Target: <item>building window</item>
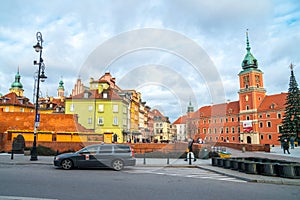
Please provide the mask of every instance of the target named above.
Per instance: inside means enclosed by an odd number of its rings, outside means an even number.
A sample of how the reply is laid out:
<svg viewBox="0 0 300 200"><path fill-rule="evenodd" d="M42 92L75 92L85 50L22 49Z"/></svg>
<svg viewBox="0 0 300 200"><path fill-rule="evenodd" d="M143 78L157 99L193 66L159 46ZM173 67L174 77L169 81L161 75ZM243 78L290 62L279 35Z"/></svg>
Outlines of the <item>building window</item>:
<svg viewBox="0 0 300 200"><path fill-rule="evenodd" d="M98 112L104 112L104 105L103 104L99 104L98 107Z"/></svg>
<svg viewBox="0 0 300 200"><path fill-rule="evenodd" d="M263 140L264 139L263 135L260 135L260 139Z"/></svg>
<svg viewBox="0 0 300 200"><path fill-rule="evenodd" d="M74 104L71 104L70 107L70 112L74 112L75 109Z"/></svg>
<svg viewBox="0 0 300 200"><path fill-rule="evenodd" d="M118 125L118 117L116 116L114 116L113 121L113 125Z"/></svg>
<svg viewBox="0 0 300 200"><path fill-rule="evenodd" d="M92 124L92 118L90 116L88 119L88 124Z"/></svg>
<svg viewBox="0 0 300 200"><path fill-rule="evenodd" d="M205 135L206 133L206 129L204 127L203 132Z"/></svg>
<svg viewBox="0 0 300 200"><path fill-rule="evenodd" d="M217 128L214 128L214 134L218 133L217 132Z"/></svg>
<svg viewBox="0 0 300 200"><path fill-rule="evenodd" d="M246 120L250 120L250 116L246 116Z"/></svg>
<svg viewBox="0 0 300 200"><path fill-rule="evenodd" d="M266 117L269 118L270 116L270 114L266 114Z"/></svg>
<svg viewBox="0 0 300 200"><path fill-rule="evenodd" d="M220 128L220 132L222 135L223 131L223 127Z"/></svg>
<svg viewBox="0 0 300 200"><path fill-rule="evenodd" d="M281 113L277 113L277 118L280 119L281 119Z"/></svg>
<svg viewBox="0 0 300 200"><path fill-rule="evenodd" d="M249 110L250 109L249 105L246 105L246 110Z"/></svg>
<svg viewBox="0 0 300 200"><path fill-rule="evenodd" d="M103 92L103 98L106 99L108 98L108 94L105 92Z"/></svg>
<svg viewBox="0 0 300 200"><path fill-rule="evenodd" d="M84 98L88 98L88 93L86 91L84 94Z"/></svg>
<svg viewBox="0 0 300 200"><path fill-rule="evenodd" d="M127 107L125 106L123 106L123 113L127 113Z"/></svg>
<svg viewBox="0 0 300 200"><path fill-rule="evenodd" d="M88 111L92 111L93 110L93 106L89 105L88 107Z"/></svg>
<svg viewBox="0 0 300 200"><path fill-rule="evenodd" d="M262 115L259 115L259 118L262 118Z"/></svg>
<svg viewBox="0 0 300 200"><path fill-rule="evenodd" d="M269 134L268 137L269 141L270 140L272 139L272 135Z"/></svg>
<svg viewBox="0 0 300 200"><path fill-rule="evenodd" d="M24 108L20 108L20 112L24 112Z"/></svg>
<svg viewBox="0 0 300 200"><path fill-rule="evenodd" d="M233 118L232 116L231 121L234 122L234 117Z"/></svg>
<svg viewBox="0 0 300 200"><path fill-rule="evenodd" d="M235 129L236 128L232 127L232 133L235 133Z"/></svg>
<svg viewBox="0 0 300 200"><path fill-rule="evenodd" d="M104 124L104 120L103 117L99 117L98 120L98 125L103 125Z"/></svg>
<svg viewBox="0 0 300 200"><path fill-rule="evenodd" d="M226 127L226 133L229 133L229 129L230 128Z"/></svg>
<svg viewBox="0 0 300 200"><path fill-rule="evenodd" d="M113 111L114 113L118 113L118 105L113 105Z"/></svg>
<svg viewBox="0 0 300 200"><path fill-rule="evenodd" d="M228 122L228 118L226 116L225 122L226 120L226 124Z"/></svg>
<svg viewBox="0 0 300 200"><path fill-rule="evenodd" d="M233 135L232 140L233 141L235 141L235 137Z"/></svg>
<svg viewBox="0 0 300 200"><path fill-rule="evenodd" d="M267 123L267 127L271 127L271 121L268 121Z"/></svg>
<svg viewBox="0 0 300 200"><path fill-rule="evenodd" d="M263 122L259 122L259 127L262 128L263 128Z"/></svg>

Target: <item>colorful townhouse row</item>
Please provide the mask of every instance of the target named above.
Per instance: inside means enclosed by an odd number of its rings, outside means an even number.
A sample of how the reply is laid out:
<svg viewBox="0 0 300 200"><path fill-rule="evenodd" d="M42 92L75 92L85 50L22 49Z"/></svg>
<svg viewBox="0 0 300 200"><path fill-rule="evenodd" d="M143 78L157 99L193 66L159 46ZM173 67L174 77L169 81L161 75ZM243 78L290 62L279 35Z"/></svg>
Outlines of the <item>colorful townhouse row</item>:
<svg viewBox="0 0 300 200"><path fill-rule="evenodd" d="M115 142L144 142L157 141L157 142L170 140L174 137L168 128L171 126L168 118L164 116L156 109L153 110L142 101L140 93L134 90L122 90L116 85L115 80L110 73L106 73L98 80L90 79L90 87L85 87L79 78L76 83L69 98L65 96L64 84L61 80L57 89L57 97L42 97L38 100L40 116L40 124L38 128L37 138L38 142L104 142L108 143ZM19 70L15 76L15 80L12 84L9 93L5 95L0 94L0 119L1 117L0 143L4 144L4 141L12 142L13 138L20 134L23 136L26 142L33 142L33 130L35 105L28 100L23 94L24 92Z"/></svg>
<svg viewBox="0 0 300 200"><path fill-rule="evenodd" d="M257 60L250 51L251 50L247 32L246 37L246 54L241 65L242 68L238 75L240 88L238 92L239 98L237 101L232 101L220 104L210 105L201 107L195 111L190 103L187 114L178 118L173 124L176 128L177 133L176 134L180 140L187 138L193 138L196 140L208 142L233 142L255 144L265 144L276 145L280 144L279 139L279 134L282 123L282 119L284 115L287 93L267 95L264 85L263 73L261 69L259 69Z"/></svg>

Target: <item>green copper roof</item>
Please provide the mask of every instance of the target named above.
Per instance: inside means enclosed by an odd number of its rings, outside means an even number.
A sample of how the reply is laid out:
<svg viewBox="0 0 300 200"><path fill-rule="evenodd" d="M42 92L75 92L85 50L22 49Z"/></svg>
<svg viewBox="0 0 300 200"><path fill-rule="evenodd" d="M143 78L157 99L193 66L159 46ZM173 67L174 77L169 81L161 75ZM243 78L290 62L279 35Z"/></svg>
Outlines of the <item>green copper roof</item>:
<svg viewBox="0 0 300 200"><path fill-rule="evenodd" d="M61 80L59 83L59 85L58 89L64 89L64 82Z"/></svg>
<svg viewBox="0 0 300 200"><path fill-rule="evenodd" d="M258 65L257 60L252 54L250 51L251 48L249 42L248 36L248 32L246 32L246 43L247 47L246 48L247 52L242 63L242 67L243 69L254 68L258 68Z"/></svg>
<svg viewBox="0 0 300 200"><path fill-rule="evenodd" d="M21 75L20 77L19 71L18 69L16 76L15 74L15 80L12 84L11 87L13 88L17 88L22 89L23 87L23 86L20 81Z"/></svg>
<svg viewBox="0 0 300 200"><path fill-rule="evenodd" d="M192 106L191 99L188 106L188 108L187 112L189 113L190 112L194 112L194 107Z"/></svg>

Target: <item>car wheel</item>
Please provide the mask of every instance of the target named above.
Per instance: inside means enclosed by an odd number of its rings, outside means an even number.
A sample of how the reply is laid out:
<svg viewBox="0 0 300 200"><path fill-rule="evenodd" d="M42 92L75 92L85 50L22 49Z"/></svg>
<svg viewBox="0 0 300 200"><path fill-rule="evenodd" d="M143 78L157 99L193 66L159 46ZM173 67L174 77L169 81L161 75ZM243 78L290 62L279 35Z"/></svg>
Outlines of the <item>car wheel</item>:
<svg viewBox="0 0 300 200"><path fill-rule="evenodd" d="M62 161L61 165L63 169L68 170L72 168L73 168L73 164L72 160L68 159L66 159Z"/></svg>
<svg viewBox="0 0 300 200"><path fill-rule="evenodd" d="M119 171L123 169L124 167L124 162L122 160L118 159L117 159L113 161L112 164L112 168L117 171Z"/></svg>

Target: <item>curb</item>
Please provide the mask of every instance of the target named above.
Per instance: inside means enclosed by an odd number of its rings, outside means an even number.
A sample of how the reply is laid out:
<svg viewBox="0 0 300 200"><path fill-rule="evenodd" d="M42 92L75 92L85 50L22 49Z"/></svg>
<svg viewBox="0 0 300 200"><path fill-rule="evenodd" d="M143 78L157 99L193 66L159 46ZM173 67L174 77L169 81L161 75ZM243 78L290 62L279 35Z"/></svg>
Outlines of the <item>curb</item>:
<svg viewBox="0 0 300 200"><path fill-rule="evenodd" d="M198 165L199 166L195 166L198 168L204 170L209 171L220 174L220 175L224 175L235 178L249 182L256 182L255 180L246 178L244 177L233 175L229 173L221 172L216 170L210 169L203 167L202 167Z"/></svg>
<svg viewBox="0 0 300 200"><path fill-rule="evenodd" d="M274 180L258 179L253 178L253 179L240 176L234 175L230 173L222 172L216 170L203 167L198 165L197 167L200 169L206 170L209 171L223 175L224 175L235 178L249 182L256 183L263 183L272 184L283 185L287 185L300 186L300 181L296 182L295 180L295 182L287 180L284 180L280 177L275 177L273 178L278 178L278 180Z"/></svg>

